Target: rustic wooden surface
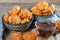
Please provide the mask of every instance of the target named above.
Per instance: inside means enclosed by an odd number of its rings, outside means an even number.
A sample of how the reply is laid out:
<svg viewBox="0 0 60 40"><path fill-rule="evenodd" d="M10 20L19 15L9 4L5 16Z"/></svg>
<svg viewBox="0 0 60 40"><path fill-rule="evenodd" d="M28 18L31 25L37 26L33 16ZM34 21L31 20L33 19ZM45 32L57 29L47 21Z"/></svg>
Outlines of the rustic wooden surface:
<svg viewBox="0 0 60 40"><path fill-rule="evenodd" d="M0 4L0 40L2 40L2 36L3 28L2 21L2 17L7 11L11 10L12 7L16 5L20 5L21 7L21 9L29 9L34 5L36 4L21 4L17 3L19 4ZM56 9L59 13L60 11L60 5L59 4L54 4L56 5ZM56 37L58 40L60 40L60 35L59 33Z"/></svg>
<svg viewBox="0 0 60 40"><path fill-rule="evenodd" d="M60 0L0 0L0 3L35 3L41 1L45 1L51 3L60 3Z"/></svg>

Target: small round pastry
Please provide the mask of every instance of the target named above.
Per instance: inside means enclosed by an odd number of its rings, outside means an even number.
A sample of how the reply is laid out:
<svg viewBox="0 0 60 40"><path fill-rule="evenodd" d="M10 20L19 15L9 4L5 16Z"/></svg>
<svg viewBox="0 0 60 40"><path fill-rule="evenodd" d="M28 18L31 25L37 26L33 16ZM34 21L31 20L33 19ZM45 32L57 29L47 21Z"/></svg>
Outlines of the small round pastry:
<svg viewBox="0 0 60 40"><path fill-rule="evenodd" d="M22 35L22 33L20 32L12 32L11 34L10 32L9 39L12 40L23 40Z"/></svg>
<svg viewBox="0 0 60 40"><path fill-rule="evenodd" d="M11 15L8 19L9 23L12 24L19 24L21 21L20 17L16 15Z"/></svg>
<svg viewBox="0 0 60 40"><path fill-rule="evenodd" d="M41 11L36 7L38 6L35 6L31 8L32 13L36 15L41 15Z"/></svg>
<svg viewBox="0 0 60 40"><path fill-rule="evenodd" d="M45 15L49 15L53 14L53 12L51 8L49 7L41 12L43 13L41 14Z"/></svg>
<svg viewBox="0 0 60 40"><path fill-rule="evenodd" d="M29 19L24 19L21 21L21 25L22 24L26 23L30 21Z"/></svg>
<svg viewBox="0 0 60 40"><path fill-rule="evenodd" d="M54 13L55 10L55 5L53 4L52 3L50 7Z"/></svg>
<svg viewBox="0 0 60 40"><path fill-rule="evenodd" d="M20 10L20 6L14 6L12 10L9 12L14 15L17 14L18 14L19 10Z"/></svg>
<svg viewBox="0 0 60 40"><path fill-rule="evenodd" d="M8 22L8 19L10 15L11 14L7 13L3 16L3 20L6 22Z"/></svg>
<svg viewBox="0 0 60 40"><path fill-rule="evenodd" d="M32 32L28 32L24 34L23 37L24 40L36 40L36 33Z"/></svg>
<svg viewBox="0 0 60 40"><path fill-rule="evenodd" d="M20 14L19 12L19 16L23 19L31 19L32 18L32 14L29 10L25 9L23 10L21 10Z"/></svg>
<svg viewBox="0 0 60 40"><path fill-rule="evenodd" d="M57 25L56 23L57 26L57 30L60 31L60 18L58 21L57 19Z"/></svg>
<svg viewBox="0 0 60 40"><path fill-rule="evenodd" d="M40 10L44 10L48 8L48 3L43 1L44 2L39 2L37 5L37 6Z"/></svg>
<svg viewBox="0 0 60 40"><path fill-rule="evenodd" d="M45 13L53 11L52 10L49 6L48 8L42 11L42 13Z"/></svg>

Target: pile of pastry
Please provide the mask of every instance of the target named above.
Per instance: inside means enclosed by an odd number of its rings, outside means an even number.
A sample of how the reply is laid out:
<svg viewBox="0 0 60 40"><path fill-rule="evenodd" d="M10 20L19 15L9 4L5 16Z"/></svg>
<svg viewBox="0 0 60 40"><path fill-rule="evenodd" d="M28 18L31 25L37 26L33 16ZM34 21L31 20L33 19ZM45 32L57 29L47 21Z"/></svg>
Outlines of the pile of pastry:
<svg viewBox="0 0 60 40"><path fill-rule="evenodd" d="M37 34L33 32L27 32L23 34L20 32L11 32L9 36L9 39L12 40L36 40Z"/></svg>
<svg viewBox="0 0 60 40"><path fill-rule="evenodd" d="M54 13L55 9L55 5L53 4L52 4L49 6L47 2L38 2L40 3L36 3L38 4L34 6L31 8L32 13L36 15L45 15L43 16L48 15L52 15Z"/></svg>
<svg viewBox="0 0 60 40"><path fill-rule="evenodd" d="M32 18L32 14L29 10L25 9L20 9L20 6L14 6L11 11L6 13L3 18L5 22L12 24L23 24L30 21Z"/></svg>

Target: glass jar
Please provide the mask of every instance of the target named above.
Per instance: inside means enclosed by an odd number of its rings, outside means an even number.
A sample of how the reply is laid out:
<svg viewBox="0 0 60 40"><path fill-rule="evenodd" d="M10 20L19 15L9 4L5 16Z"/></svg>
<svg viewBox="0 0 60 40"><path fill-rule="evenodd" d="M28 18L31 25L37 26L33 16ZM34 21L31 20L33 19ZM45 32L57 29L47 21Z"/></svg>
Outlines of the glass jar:
<svg viewBox="0 0 60 40"><path fill-rule="evenodd" d="M37 31L38 31L40 36L43 37L47 38L54 34L56 29L56 25L54 23L48 22L37 22L35 23L36 27ZM48 35L47 36L47 34L48 34Z"/></svg>
<svg viewBox="0 0 60 40"><path fill-rule="evenodd" d="M57 14L52 14L54 15L46 16L37 16L37 21L35 23L36 28L39 33L40 36L43 37L47 38L54 34L56 29L56 22L59 18L55 15Z"/></svg>

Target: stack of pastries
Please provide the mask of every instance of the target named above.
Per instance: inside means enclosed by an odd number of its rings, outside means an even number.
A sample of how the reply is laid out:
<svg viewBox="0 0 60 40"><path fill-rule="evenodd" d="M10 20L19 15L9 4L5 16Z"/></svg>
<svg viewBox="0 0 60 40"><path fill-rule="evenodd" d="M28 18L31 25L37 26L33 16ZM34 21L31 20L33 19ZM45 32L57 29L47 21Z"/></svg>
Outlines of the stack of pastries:
<svg viewBox="0 0 60 40"><path fill-rule="evenodd" d="M31 8L32 13L36 15L45 15L43 16L48 15L52 15L54 13L55 9L55 5L53 4L52 3L49 7L48 3L43 1L43 2L36 3L38 4L34 6Z"/></svg>
<svg viewBox="0 0 60 40"><path fill-rule="evenodd" d="M20 9L20 6L14 6L14 8L9 12L5 14L3 18L5 22L12 24L23 24L30 21L32 18L32 14L29 10L25 9Z"/></svg>

